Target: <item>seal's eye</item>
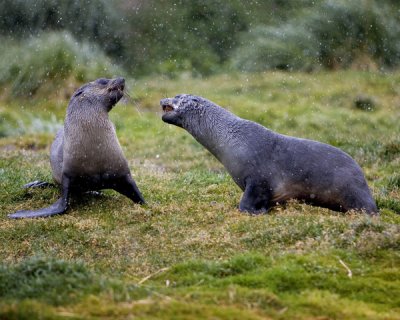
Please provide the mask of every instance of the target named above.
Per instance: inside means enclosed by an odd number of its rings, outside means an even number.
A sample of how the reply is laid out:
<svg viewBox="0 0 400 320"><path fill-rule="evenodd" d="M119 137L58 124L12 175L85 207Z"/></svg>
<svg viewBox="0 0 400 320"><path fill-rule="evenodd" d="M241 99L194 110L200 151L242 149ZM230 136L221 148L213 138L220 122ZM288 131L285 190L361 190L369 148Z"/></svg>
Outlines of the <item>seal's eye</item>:
<svg viewBox="0 0 400 320"><path fill-rule="evenodd" d="M109 81L110 80L104 79L106 78L102 78L95 81L97 82L97 83L101 85L107 85Z"/></svg>

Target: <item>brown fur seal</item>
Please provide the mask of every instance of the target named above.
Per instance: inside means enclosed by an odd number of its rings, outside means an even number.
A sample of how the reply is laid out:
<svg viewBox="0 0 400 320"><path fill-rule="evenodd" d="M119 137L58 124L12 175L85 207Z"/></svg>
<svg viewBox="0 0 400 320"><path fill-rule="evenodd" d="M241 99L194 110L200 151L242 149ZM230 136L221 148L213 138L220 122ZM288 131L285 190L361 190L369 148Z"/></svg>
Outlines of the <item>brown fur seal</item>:
<svg viewBox="0 0 400 320"><path fill-rule="evenodd" d="M112 123L109 119L108 113L116 103L120 100L124 93L125 80L121 78L114 79L99 79L84 85L75 91L69 103L65 120L64 127L59 130L51 147L50 160L54 179L62 188L62 197L49 207L37 210L19 211L8 216L12 218L30 218L45 217L64 213L68 209L70 194L103 189L113 189L126 196L137 203L144 203L144 200L132 177ZM48 184L36 181L25 186L28 187L42 186Z"/></svg>
<svg viewBox="0 0 400 320"><path fill-rule="evenodd" d="M160 101L164 113L161 119L165 122L184 128L199 142L211 152L225 167L238 185L244 192L239 206L240 210L252 213L263 213L278 202L284 202L290 199L296 199L303 200L309 203L339 211L362 210L370 214L378 214L377 208L360 167L350 156L339 149L329 145L315 141L291 137L276 133L254 122L242 119L208 100L197 96L183 94L172 98L167 98Z"/></svg>

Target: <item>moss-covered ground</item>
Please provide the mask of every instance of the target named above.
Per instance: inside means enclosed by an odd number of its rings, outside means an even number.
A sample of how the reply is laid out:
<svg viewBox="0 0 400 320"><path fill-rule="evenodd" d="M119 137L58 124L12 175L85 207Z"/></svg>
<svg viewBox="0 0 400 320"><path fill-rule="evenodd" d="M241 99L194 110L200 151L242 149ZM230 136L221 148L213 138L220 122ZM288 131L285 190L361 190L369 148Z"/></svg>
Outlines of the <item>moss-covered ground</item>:
<svg viewBox="0 0 400 320"><path fill-rule="evenodd" d="M118 104L110 114L136 181L148 203L143 207L112 191L86 195L74 200L68 214L45 219L27 220L8 220L7 214L20 209L45 207L59 197L58 188L23 190L21 185L34 180L51 180L49 150L55 131L63 122L69 91L40 94L31 99L0 98L0 319L400 319L400 74L361 73L347 72L307 74L293 73L271 73L251 75L221 75L206 79L174 79L150 78L129 82L130 101ZM295 202L273 208L267 215L250 216L236 210L242 193L221 165L185 131L161 122L159 100L179 93L192 93L204 96L242 117L256 121L280 133L323 141L341 148L355 158L363 169L381 212L380 217L370 217L360 213L339 213ZM374 110L356 109L355 102L359 98L374 100Z"/></svg>

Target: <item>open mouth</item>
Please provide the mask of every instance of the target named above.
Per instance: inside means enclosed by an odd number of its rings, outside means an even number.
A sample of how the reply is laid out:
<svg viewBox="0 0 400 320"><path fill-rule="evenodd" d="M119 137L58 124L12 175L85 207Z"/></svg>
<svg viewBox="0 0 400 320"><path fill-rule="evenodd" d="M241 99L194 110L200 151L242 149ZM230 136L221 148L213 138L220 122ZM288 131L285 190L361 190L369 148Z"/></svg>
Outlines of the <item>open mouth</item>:
<svg viewBox="0 0 400 320"><path fill-rule="evenodd" d="M169 112L174 111L174 107L171 105L162 105L163 112L164 114Z"/></svg>

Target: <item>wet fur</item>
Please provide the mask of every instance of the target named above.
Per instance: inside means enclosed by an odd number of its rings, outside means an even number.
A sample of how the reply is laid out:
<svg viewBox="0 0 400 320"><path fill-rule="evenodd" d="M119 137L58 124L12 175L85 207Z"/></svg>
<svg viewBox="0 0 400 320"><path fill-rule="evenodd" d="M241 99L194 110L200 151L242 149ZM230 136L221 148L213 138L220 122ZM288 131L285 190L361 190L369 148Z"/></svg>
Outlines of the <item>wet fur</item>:
<svg viewBox="0 0 400 320"><path fill-rule="evenodd" d="M221 162L244 193L239 206L240 210L255 213L265 212L278 202L282 203L290 199L304 200L309 203L338 211L363 210L370 214L379 213L360 167L349 155L339 149L329 145L315 141L287 136L272 131L254 122L242 119L208 100L201 97L183 94L172 98L162 99L160 103L164 111L162 119L166 122L183 128L189 132Z"/></svg>
<svg viewBox="0 0 400 320"><path fill-rule="evenodd" d="M114 127L107 114L123 95L125 81L121 78L115 79L99 79L89 83L76 90L69 103L63 128L58 131L50 151L50 161L54 180L62 187L62 197L54 204L49 207L32 211L19 211L8 216L12 218L30 218L45 217L57 214L65 213L69 205L69 198L71 194L77 194L87 191L93 191L103 189L113 189L123 194L138 203L144 203L144 199L131 176L129 168L115 132Z"/></svg>

